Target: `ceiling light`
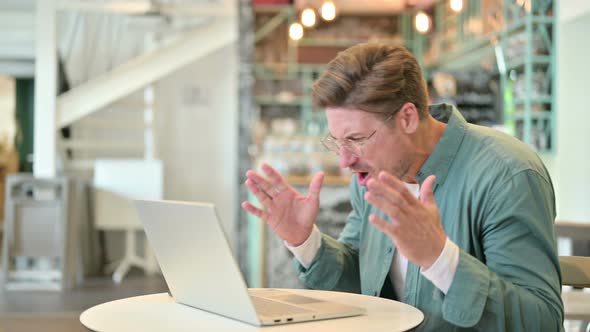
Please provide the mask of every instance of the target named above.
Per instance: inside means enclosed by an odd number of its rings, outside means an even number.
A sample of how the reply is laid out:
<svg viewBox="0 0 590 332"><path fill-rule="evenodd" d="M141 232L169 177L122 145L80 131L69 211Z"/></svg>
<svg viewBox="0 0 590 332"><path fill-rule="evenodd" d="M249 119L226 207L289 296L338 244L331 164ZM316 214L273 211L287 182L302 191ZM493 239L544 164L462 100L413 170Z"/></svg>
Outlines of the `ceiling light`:
<svg viewBox="0 0 590 332"><path fill-rule="evenodd" d="M294 22L296 23L292 23L289 28L289 36L291 39L296 41L299 40L303 37L303 27L300 23Z"/></svg>
<svg viewBox="0 0 590 332"><path fill-rule="evenodd" d="M453 11L458 13L459 11L460 13L463 8L463 0L450 0L450 7Z"/></svg>
<svg viewBox="0 0 590 332"><path fill-rule="evenodd" d="M302 12L300 17L302 25L305 27L313 27L316 23L316 15L315 11L311 8L305 8Z"/></svg>
<svg viewBox="0 0 590 332"><path fill-rule="evenodd" d="M336 8L333 2L331 1L326 1L322 4L321 11L321 15L323 19L327 21L331 21L335 19L336 15Z"/></svg>
<svg viewBox="0 0 590 332"><path fill-rule="evenodd" d="M415 19L415 26L418 32L422 33L423 34L429 31L430 27L430 19L428 15L422 11L420 11L416 14Z"/></svg>

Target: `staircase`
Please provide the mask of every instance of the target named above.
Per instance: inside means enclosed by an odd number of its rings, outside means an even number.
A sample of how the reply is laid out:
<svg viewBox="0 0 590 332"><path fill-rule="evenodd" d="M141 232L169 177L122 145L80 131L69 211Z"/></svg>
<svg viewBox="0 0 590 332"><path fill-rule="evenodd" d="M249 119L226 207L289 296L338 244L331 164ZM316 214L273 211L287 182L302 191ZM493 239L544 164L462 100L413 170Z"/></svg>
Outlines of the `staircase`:
<svg viewBox="0 0 590 332"><path fill-rule="evenodd" d="M65 173L82 178L91 179L95 160L100 159L153 159L155 155L153 133L153 88L149 86L118 101L73 123L69 127L69 138L62 138L59 144Z"/></svg>
<svg viewBox="0 0 590 332"><path fill-rule="evenodd" d="M151 160L157 158L154 130L154 113L157 100L157 81L187 65L237 40L237 31L233 23L235 13L225 11L233 1L227 0L212 2L205 0L192 0L198 4L191 7L198 18L179 15L178 19L170 15L152 25L149 15L140 16L141 24L133 25L136 16L86 12L84 8L88 4L97 8L116 2L116 0L95 1L79 0L60 0L60 6L80 6L81 11L61 9L58 13L58 52L70 89L57 95L55 115L58 153L58 173L64 173L69 177L92 179L94 174L95 161L99 159L142 159ZM144 261L138 262L130 252L135 250L134 236L138 234L137 226L129 227L122 225L127 235L127 248L122 264L118 266L114 278L119 283L130 265L146 266ZM24 75L31 78L34 53L35 20L25 30L30 31L17 50L24 54L20 58L26 60L29 72ZM3 48L9 39L0 39L0 67L9 60ZM23 10L28 18L35 19L34 6L30 6ZM181 1L176 1L169 9L182 6ZM4 14L0 3L0 27ZM118 213L113 220L123 219ZM35 1L21 0L31 4ZM20 0L9 0L17 4ZM151 262L147 262L147 271Z"/></svg>
<svg viewBox="0 0 590 332"><path fill-rule="evenodd" d="M71 89L57 97L57 130L61 130L58 140L61 168L66 174L74 173L86 177L92 176L92 164L96 158L154 158L155 154L152 121L157 92L154 84L157 80L186 65L236 40L237 34L233 24L227 24L236 14L236 4L231 0L208 1L204 0L184 0L134 1L135 7L146 7L136 12L118 11L128 2L113 0L58 0L58 54ZM35 0L3 0L0 4L0 54L0 73L31 78L34 74L35 40Z"/></svg>
<svg viewBox="0 0 590 332"><path fill-rule="evenodd" d="M154 149L153 128L154 90L153 85L147 85L73 121L61 129L62 134L58 144L64 173L80 178L92 179L95 159L154 159ZM156 49L153 31L130 28L130 18L126 16L101 13L78 13L68 13L62 36L70 43L61 43L61 54L67 81L75 88L58 98L58 104L65 100L81 86L86 86L95 80L136 58ZM95 96L88 95L79 97L86 99L85 105L89 105Z"/></svg>

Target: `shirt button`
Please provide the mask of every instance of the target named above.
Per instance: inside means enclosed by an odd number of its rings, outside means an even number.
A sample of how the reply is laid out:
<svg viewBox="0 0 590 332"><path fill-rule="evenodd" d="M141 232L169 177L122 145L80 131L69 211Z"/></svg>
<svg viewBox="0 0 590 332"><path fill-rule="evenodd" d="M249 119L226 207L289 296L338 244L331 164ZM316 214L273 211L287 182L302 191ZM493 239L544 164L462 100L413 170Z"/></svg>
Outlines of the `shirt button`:
<svg viewBox="0 0 590 332"><path fill-rule="evenodd" d="M374 293L374 296L378 296L378 292L376 290Z"/></svg>
<svg viewBox="0 0 590 332"><path fill-rule="evenodd" d="M392 252L393 248L391 247L389 247L387 252L390 253Z"/></svg>

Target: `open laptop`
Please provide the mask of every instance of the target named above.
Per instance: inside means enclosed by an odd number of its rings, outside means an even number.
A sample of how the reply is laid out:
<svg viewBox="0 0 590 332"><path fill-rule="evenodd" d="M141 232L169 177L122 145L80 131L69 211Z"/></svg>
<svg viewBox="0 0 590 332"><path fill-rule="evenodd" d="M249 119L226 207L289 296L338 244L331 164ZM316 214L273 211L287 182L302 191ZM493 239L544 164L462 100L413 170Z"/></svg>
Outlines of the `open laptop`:
<svg viewBox="0 0 590 332"><path fill-rule="evenodd" d="M213 204L166 201L156 201L136 200L136 206L150 244L158 261L172 296L176 302L255 325L273 325L360 315L365 313L365 309L296 294L286 291L274 289L256 289L248 290L234 258Z"/></svg>

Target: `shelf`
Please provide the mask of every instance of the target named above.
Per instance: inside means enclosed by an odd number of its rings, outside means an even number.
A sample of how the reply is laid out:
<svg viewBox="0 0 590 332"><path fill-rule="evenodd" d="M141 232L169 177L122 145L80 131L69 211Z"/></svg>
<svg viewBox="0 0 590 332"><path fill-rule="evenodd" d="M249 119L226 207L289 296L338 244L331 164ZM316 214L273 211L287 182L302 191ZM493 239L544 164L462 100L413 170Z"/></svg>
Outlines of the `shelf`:
<svg viewBox="0 0 590 332"><path fill-rule="evenodd" d="M286 71L290 68L295 68L298 72L307 71L319 71L326 67L326 64L303 64L299 63L295 64L291 64L278 62L264 62L262 63L255 63L254 67L256 71Z"/></svg>
<svg viewBox="0 0 590 332"><path fill-rule="evenodd" d="M330 176L326 175L324 178L323 185L330 186L346 186L350 185L350 176ZM309 186L312 178L311 176L287 176L286 179L289 184L295 186Z"/></svg>
<svg viewBox="0 0 590 332"><path fill-rule="evenodd" d="M524 66L528 61L531 61L533 65L549 65L551 62L551 57L548 55L537 55L539 56L535 56L530 60L528 60L523 57L520 58L516 60L508 62L506 66L506 70L508 71L510 70L517 69Z"/></svg>
<svg viewBox="0 0 590 332"><path fill-rule="evenodd" d="M323 71L326 65L306 64L297 64L275 63L257 63L254 67L254 73L256 80L275 80L279 81L288 80L297 80L301 79L306 75L310 75L314 73L319 73Z"/></svg>
<svg viewBox="0 0 590 332"><path fill-rule="evenodd" d="M259 71L255 72L255 76L256 80L265 81L269 80L276 81L286 81L299 79L299 76L294 72L289 72L277 74L271 73L267 71Z"/></svg>
<svg viewBox="0 0 590 332"><path fill-rule="evenodd" d="M300 96L288 97L282 97L270 95L260 95L255 97L255 102L260 105L271 105L294 106L300 106L304 104L304 98Z"/></svg>
<svg viewBox="0 0 590 332"><path fill-rule="evenodd" d="M438 63L429 65L432 66L447 69L464 68L466 63L476 63L483 58L494 55L494 50L491 41L497 39L505 39L505 36L513 34L526 27L526 19L523 19L518 22L511 25L501 31L496 31L467 40L459 44L452 50L441 50L441 54ZM549 24L553 23L554 18L549 16L533 16L531 20L533 24ZM539 56L539 63L550 63L551 60L549 56ZM518 60L515 65L520 67L525 60ZM444 42L448 36L443 36L442 41ZM513 66L511 63L509 66Z"/></svg>
<svg viewBox="0 0 590 332"><path fill-rule="evenodd" d="M551 112L533 112L529 115L531 119L537 119L541 120L550 119L552 115ZM514 120L524 120L525 116L523 112L516 112L518 113L514 113L513 118L514 116Z"/></svg>
<svg viewBox="0 0 590 332"><path fill-rule="evenodd" d="M315 47L327 47L346 48L362 43L368 42L370 40L368 38L364 39L340 38L335 39L321 38L316 38L304 37L298 42L298 46ZM372 38L370 42L396 43L400 41L398 39L390 38Z"/></svg>
<svg viewBox="0 0 590 332"><path fill-rule="evenodd" d="M507 34L512 34L521 29L525 28L526 24L526 18L524 18L519 20L519 22L509 25L503 32ZM554 18L551 16L532 16L531 20L533 24L551 24L554 22Z"/></svg>
<svg viewBox="0 0 590 332"><path fill-rule="evenodd" d="M329 39L307 38L303 38L298 42L298 46L313 47L326 47L347 48L362 42L364 42L359 40L353 39Z"/></svg>
<svg viewBox="0 0 590 332"><path fill-rule="evenodd" d="M465 93L463 94L459 94L453 98L458 105L463 105L484 106L489 106L494 104L495 100L495 96L488 94Z"/></svg>
<svg viewBox="0 0 590 332"><path fill-rule="evenodd" d="M547 95L543 95L543 96L532 97L530 98L531 104L549 104L553 101L551 96ZM517 106L521 106L525 104L526 100L523 98L515 98L514 101L514 105Z"/></svg>

